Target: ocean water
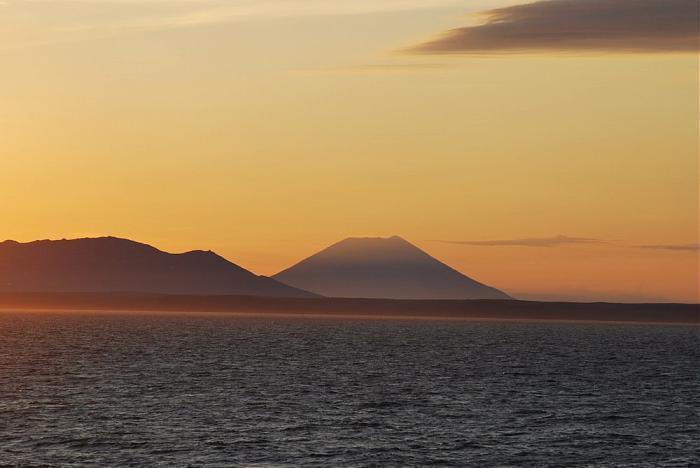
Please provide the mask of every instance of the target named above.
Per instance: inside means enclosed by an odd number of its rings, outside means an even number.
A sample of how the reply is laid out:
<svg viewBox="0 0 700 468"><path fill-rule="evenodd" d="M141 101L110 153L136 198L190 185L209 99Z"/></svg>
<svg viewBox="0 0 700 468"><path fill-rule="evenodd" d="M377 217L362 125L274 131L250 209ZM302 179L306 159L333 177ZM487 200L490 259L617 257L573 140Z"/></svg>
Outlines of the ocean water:
<svg viewBox="0 0 700 468"><path fill-rule="evenodd" d="M690 466L700 463L700 331L699 327L592 324L400 321L320 319L248 318L220 315L157 315L0 313L0 465L43 466L426 466Z"/></svg>

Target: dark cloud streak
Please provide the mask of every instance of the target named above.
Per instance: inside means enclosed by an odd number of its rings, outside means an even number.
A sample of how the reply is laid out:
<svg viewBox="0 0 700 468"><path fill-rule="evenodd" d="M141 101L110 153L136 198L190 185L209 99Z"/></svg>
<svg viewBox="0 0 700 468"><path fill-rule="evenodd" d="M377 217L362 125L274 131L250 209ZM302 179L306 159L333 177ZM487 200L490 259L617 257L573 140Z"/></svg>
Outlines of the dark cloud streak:
<svg viewBox="0 0 700 468"><path fill-rule="evenodd" d="M450 30L435 39L408 49L408 53L429 54L491 54L533 52L621 52L634 53L695 52L699 50L699 4L697 0L546 0L487 11L483 13L486 20L483 24Z"/></svg>
<svg viewBox="0 0 700 468"><path fill-rule="evenodd" d="M434 242L448 243L452 244L476 246L510 246L533 247L557 247L566 245L581 244L603 244L608 242L600 239L591 238L569 237L570 236L559 235L559 236L540 238L525 238L517 239L495 240L467 241L459 241L439 240Z"/></svg>
<svg viewBox="0 0 700 468"><path fill-rule="evenodd" d="M665 244L663 245L644 245L638 246L638 248L647 249L665 250L678 251L700 251L700 244Z"/></svg>
<svg viewBox="0 0 700 468"><path fill-rule="evenodd" d="M594 238L573 237L562 235L552 237L534 238L502 239L498 240L434 240L431 242L437 242L458 245L485 247L514 246L521 247L542 247L546 248L555 247L560 247L572 245L615 245L624 247L624 243L620 245L619 241L612 241ZM626 245L627 248L676 251L695 252L700 251L700 244L688 243L690 244L665 244L643 245Z"/></svg>

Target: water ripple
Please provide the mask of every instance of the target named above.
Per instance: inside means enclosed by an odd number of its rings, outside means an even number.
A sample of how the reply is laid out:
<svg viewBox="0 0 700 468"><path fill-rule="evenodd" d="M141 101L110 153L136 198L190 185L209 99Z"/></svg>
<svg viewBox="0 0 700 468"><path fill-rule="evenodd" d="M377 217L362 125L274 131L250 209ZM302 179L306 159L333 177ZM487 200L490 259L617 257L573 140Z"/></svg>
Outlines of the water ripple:
<svg viewBox="0 0 700 468"><path fill-rule="evenodd" d="M700 418L698 409L700 354L697 328L626 325L321 320L247 319L223 316L137 316L69 314L20 314L0 313L0 465L19 466L372 466L527 466L690 466L700 463Z"/></svg>

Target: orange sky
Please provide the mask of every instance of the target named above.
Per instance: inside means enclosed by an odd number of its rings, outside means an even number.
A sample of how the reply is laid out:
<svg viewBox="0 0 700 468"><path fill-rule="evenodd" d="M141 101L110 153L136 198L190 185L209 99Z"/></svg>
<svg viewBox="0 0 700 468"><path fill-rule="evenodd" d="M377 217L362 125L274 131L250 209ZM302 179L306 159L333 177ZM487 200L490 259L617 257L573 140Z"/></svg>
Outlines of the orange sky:
<svg viewBox="0 0 700 468"><path fill-rule="evenodd" d="M219 1L209 10L187 1L113 0L110 9L95 1L18 2L0 1L0 239L26 240L111 234L151 243L166 250L211 249L260 274L271 274L345 236L399 234L466 274L520 297L698 302L698 232L698 55L687 51L615 50L601 38L596 50L549 50L548 45L534 44L531 50L471 54L407 53L405 49L452 33L459 48L460 34L496 42L490 29L455 30L484 20L464 14L519 3L515 1L385 0L349 2L302 0ZM439 242L546 239L559 235L600 240L543 246L513 245L467 245Z"/></svg>

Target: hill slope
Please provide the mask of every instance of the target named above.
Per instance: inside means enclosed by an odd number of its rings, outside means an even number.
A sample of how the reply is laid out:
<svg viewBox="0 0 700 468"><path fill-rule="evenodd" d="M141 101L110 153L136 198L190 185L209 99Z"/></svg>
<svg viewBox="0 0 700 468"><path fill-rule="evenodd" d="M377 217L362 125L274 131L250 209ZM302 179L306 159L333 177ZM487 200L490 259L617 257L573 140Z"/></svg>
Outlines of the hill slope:
<svg viewBox="0 0 700 468"><path fill-rule="evenodd" d="M284 283L329 297L412 299L509 299L508 295L496 289L480 283L451 268L400 237L395 236L390 238L351 238L341 241L287 269L272 277Z"/></svg>
<svg viewBox="0 0 700 468"><path fill-rule="evenodd" d="M283 297L313 297L313 294L282 284L270 278L258 276L230 262L210 251L195 251L179 254L166 253L148 245L112 237L66 240L45 240L26 243L7 241L0 243L0 292L112 292L123 291L180 294L232 294Z"/></svg>

